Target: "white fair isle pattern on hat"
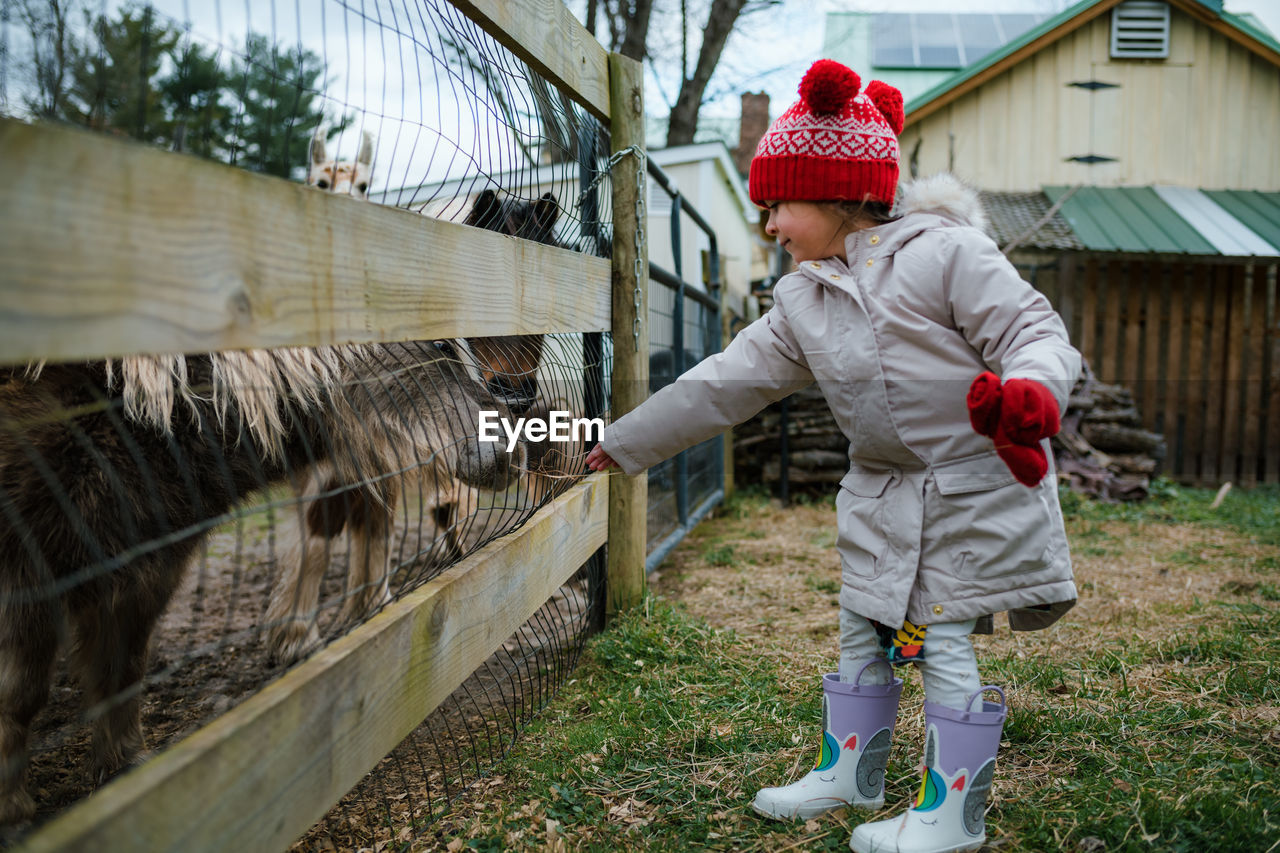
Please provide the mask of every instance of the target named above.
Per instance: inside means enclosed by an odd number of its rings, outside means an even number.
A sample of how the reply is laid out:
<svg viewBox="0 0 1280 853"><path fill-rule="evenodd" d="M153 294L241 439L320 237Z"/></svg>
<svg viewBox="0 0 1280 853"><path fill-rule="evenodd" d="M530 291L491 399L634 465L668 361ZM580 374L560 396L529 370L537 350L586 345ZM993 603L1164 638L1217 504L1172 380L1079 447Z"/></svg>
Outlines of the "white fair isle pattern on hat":
<svg viewBox="0 0 1280 853"><path fill-rule="evenodd" d="M755 155L769 157L814 153L824 157L847 159L879 159L897 161L900 156L898 138L884 121L850 121L837 115L820 115L809 112L794 114L783 114L760 142ZM866 94L859 94L854 102L863 102L868 109L876 109Z"/></svg>

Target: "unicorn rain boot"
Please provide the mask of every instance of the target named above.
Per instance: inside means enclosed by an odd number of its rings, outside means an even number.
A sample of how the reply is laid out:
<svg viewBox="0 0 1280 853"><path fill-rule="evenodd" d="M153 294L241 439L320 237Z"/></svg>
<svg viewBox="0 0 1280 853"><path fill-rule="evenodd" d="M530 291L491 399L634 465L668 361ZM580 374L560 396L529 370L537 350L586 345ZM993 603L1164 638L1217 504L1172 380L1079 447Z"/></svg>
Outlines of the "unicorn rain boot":
<svg viewBox="0 0 1280 853"><path fill-rule="evenodd" d="M998 687L986 686L970 695L964 711L925 701L925 714L927 735L921 785L915 805L899 816L858 826L852 836L849 847L857 853L950 853L978 850L985 841L984 811L993 776L996 755L1006 714L1003 692ZM982 711L971 711L975 699L988 689L1000 693L1000 703L982 702Z"/></svg>
<svg viewBox="0 0 1280 853"><path fill-rule="evenodd" d="M762 815L781 820L806 820L826 812L849 805L874 810L882 807L884 775L903 682L895 678L885 685L860 684L861 677L869 666L878 663L888 666L885 660L872 660L859 671L853 683L840 682L837 672L823 675L823 740L816 767L801 780L786 786L759 790L752 807Z"/></svg>

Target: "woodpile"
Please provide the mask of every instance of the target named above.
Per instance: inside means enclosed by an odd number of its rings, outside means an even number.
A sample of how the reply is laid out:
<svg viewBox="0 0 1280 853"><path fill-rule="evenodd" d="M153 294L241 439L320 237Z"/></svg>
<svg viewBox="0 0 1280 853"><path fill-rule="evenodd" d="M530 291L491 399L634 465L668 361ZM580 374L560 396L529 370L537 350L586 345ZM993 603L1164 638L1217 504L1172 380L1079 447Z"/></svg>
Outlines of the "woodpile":
<svg viewBox="0 0 1280 853"><path fill-rule="evenodd" d="M1131 501L1144 499L1149 494L1150 479L1160 471L1165 455L1164 437L1145 430L1131 392L1124 387L1100 382L1086 363L1062 417L1062 430L1052 441L1059 478L1074 490L1105 500ZM781 480L781 438L785 402L788 444L788 483L796 487L837 485L848 469L848 443L836 424L816 383L795 394L782 403L772 405L733 431L735 479L738 483L762 482L772 486Z"/></svg>
<svg viewBox="0 0 1280 853"><path fill-rule="evenodd" d="M818 385L814 383L785 400L769 406L755 417L735 428L733 432L735 471L735 483L763 482L772 486L781 480L781 441L784 406L786 411L790 484L800 486L838 483L848 470L848 441L836 425Z"/></svg>
<svg viewBox="0 0 1280 853"><path fill-rule="evenodd" d="M1160 471L1166 454L1166 443L1161 435L1145 430L1131 391L1123 387L1098 381L1086 361L1080 378L1073 389L1062 422L1062 429L1052 440L1059 477L1066 480L1073 490L1111 501L1133 501L1148 497L1151 478Z"/></svg>

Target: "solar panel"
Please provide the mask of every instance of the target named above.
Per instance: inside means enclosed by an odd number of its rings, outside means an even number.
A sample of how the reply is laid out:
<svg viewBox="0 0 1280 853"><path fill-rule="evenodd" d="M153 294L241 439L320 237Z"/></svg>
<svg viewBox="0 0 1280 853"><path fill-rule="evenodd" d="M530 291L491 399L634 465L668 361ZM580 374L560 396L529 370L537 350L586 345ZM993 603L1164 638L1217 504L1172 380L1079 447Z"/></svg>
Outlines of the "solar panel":
<svg viewBox="0 0 1280 853"><path fill-rule="evenodd" d="M954 45L944 47L940 46L936 47L920 46L919 51L919 61L916 67L923 68L934 68L951 69L961 67L960 54L958 48Z"/></svg>
<svg viewBox="0 0 1280 853"><path fill-rule="evenodd" d="M888 68L957 69L973 63L1010 41L1022 35L1045 19L1044 14L938 13L887 13L874 16L872 23L872 67Z"/></svg>
<svg viewBox="0 0 1280 853"><path fill-rule="evenodd" d="M962 60L965 64L975 61L1003 44L996 20L997 16L988 14L965 14L956 16L964 53Z"/></svg>
<svg viewBox="0 0 1280 853"><path fill-rule="evenodd" d="M928 15L916 15L914 21L919 67L926 68L958 68L962 64L957 39L957 32L954 15L946 14Z"/></svg>
<svg viewBox="0 0 1280 853"><path fill-rule="evenodd" d="M916 59L914 41L914 33L910 14L891 13L874 16L872 29L874 50L873 57L873 67L908 68L916 67Z"/></svg>
<svg viewBox="0 0 1280 853"><path fill-rule="evenodd" d="M932 47L943 46L956 47L956 29L953 15L947 14L919 14L914 16L914 23L917 42L920 46L928 46Z"/></svg>

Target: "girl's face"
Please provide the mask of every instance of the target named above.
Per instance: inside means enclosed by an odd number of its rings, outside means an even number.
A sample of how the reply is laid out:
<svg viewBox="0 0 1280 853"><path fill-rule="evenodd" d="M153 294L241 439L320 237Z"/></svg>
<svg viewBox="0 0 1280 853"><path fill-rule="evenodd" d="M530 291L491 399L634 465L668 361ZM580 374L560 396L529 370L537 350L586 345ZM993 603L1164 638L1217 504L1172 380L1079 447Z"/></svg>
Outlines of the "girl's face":
<svg viewBox="0 0 1280 853"><path fill-rule="evenodd" d="M776 237L779 243L793 258L797 264L806 261L835 257L845 260L845 237L856 229L827 206L805 201L771 202L765 204L769 214L765 229L767 233Z"/></svg>

